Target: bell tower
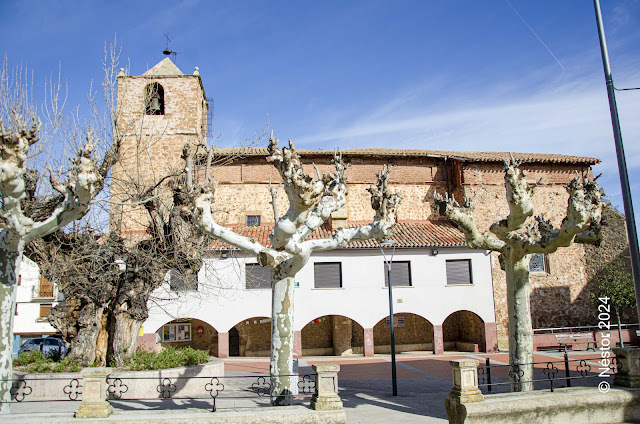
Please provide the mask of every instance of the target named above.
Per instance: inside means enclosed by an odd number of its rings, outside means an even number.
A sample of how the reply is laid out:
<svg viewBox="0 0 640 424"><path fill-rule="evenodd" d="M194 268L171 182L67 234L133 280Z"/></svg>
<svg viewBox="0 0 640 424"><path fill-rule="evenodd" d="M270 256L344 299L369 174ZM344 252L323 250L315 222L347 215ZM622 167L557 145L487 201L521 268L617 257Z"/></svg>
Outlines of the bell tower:
<svg viewBox="0 0 640 424"><path fill-rule="evenodd" d="M181 158L183 147L187 142L194 144L206 144L208 104L201 78L197 66L193 74L186 75L167 57L141 75L126 75L122 68L118 77L118 88L116 126L118 132L122 139L120 159L113 169L113 180L111 188L111 197L114 202L130 203L136 195L140 195L142 188L155 185L166 175L178 172L185 166ZM146 224L141 208L113 204L111 208L111 230L130 235L143 232Z"/></svg>

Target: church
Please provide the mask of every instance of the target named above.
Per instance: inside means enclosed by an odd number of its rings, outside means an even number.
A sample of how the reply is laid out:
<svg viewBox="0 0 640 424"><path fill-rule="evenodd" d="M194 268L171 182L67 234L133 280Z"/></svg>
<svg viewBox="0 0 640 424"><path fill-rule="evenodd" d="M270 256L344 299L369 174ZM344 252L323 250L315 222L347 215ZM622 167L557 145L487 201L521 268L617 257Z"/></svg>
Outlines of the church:
<svg viewBox="0 0 640 424"><path fill-rule="evenodd" d="M393 166L388 186L403 195L391 246L380 246L377 241L354 242L341 249L313 254L308 264L297 274L295 287L294 349L299 356L390 353L388 283L384 263L391 260L396 351L430 351L437 355L450 350L490 353L507 345L506 278L494 253L467 248L462 233L434 209L434 193L447 193L460 201L474 199L473 217L481 231L509 214L505 196L503 164L510 152L459 152L439 150L361 148L341 151L348 164L347 177L349 192L346 205L311 237L326 237L339 228L371 222L373 213L367 188L376 182L376 172L386 164ZM270 269L258 266L256 258L221 243L214 243L204 254L204 263L197 280L188 285L169 276L154 298L138 342L150 348L159 344L207 349L217 357L270 355ZM186 142L205 144L211 119L209 102L197 66L191 74L184 74L168 57L140 75L127 75L122 69L118 77L118 129L124 136L122 158L113 168L112 198L117 201L132 178L143 184L154 184L158 177L184 168L181 151ZM216 156L223 165L215 168L216 193L213 214L217 222L266 245L275 220L274 211L284 212L289 207L283 190L271 197L281 178L275 168L266 161L267 146L216 150ZM533 255L530 260L532 321L535 329L593 325L597 316L589 298L589 284L599 262L590 258L615 255L597 248L575 244L550 255ZM512 153L532 183L541 179L533 198L537 214L543 214L557 227L565 214L568 196L564 186L577 174L590 175L597 158L537 153ZM144 237L145 213L140 209L113 204L111 211L111 230L128 237ZM333 150L298 150L308 175L330 170Z"/></svg>

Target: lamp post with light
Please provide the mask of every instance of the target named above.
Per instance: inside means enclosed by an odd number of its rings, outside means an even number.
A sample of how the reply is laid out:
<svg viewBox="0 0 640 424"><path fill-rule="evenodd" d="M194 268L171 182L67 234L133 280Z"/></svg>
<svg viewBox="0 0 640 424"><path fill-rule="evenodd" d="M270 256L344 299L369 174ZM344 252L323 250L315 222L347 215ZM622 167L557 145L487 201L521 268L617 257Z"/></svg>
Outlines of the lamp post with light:
<svg viewBox="0 0 640 424"><path fill-rule="evenodd" d="M395 240L384 240L378 244L381 250L387 269L388 293L389 300L390 334L391 351L392 373L392 392L393 396L397 396L397 374L396 369L395 346L394 321L392 286L391 269L391 265L393 261L393 257L395 252L396 242ZM391 256L388 262L385 256L384 247L392 247L393 247Z"/></svg>

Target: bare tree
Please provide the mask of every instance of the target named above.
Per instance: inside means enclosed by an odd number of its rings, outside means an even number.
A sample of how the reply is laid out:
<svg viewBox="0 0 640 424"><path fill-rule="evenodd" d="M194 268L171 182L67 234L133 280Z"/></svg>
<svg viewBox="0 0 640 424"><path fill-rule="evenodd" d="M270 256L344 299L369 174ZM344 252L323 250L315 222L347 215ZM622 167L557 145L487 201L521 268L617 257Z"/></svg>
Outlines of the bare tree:
<svg viewBox="0 0 640 424"><path fill-rule="evenodd" d="M12 375L13 323L17 277L19 273L23 251L29 243L63 228L71 222L82 217L89 209L93 198L101 191L108 173L118 156L120 140L116 133L111 133L109 138L104 137L102 129L89 122L73 121L70 127L63 128L62 109L58 107L58 90L52 89L49 125L53 128L64 129L57 134L66 144L84 133L85 142L71 161L64 178L50 171L48 188L43 189L38 172L28 167L28 161L37 150L34 146L43 134L41 121L28 95L27 85L11 80L5 61L0 78L0 194L2 201L0 212L3 227L0 233L0 371L0 413L8 413L10 397L10 379ZM107 146L101 160L96 159L95 150L101 150L101 146ZM44 139L45 144L53 140ZM43 135L52 135L45 131ZM49 194L44 196L37 193Z"/></svg>
<svg viewBox="0 0 640 424"><path fill-rule="evenodd" d="M525 172L519 168L520 164L512 158L505 162L505 177L506 197L510 212L507 218L490 225L491 233L479 231L472 217L472 205L468 202L461 206L453 199L436 194L434 207L454 223L464 233L467 245L471 248L498 252L501 266L506 273L508 313L509 317L509 353L513 391L533 390L533 333L530 309L530 290L529 261L532 254L555 252L558 248L570 246L573 242L598 243L600 223L603 205L600 199L603 194L593 178L577 176L565 187L569 195L566 216L557 230L544 216L534 216L533 191L539 183L531 184L526 181Z"/></svg>
<svg viewBox="0 0 640 424"><path fill-rule="evenodd" d="M61 333L71 348L70 355L87 364L93 363L123 365L126 358L136 351L139 330L148 316L148 303L153 291L163 284L170 270L172 279L184 281L194 280L202 264L201 253L207 246L207 241L192 223L188 223L189 215L185 213L187 200L181 185L174 183L169 209L160 196L154 195L158 185L148 188L138 196L131 192L131 197L138 198L148 214L147 231L144 237L135 241L115 233L107 235L90 230L68 234L57 232L30 246L30 255L40 266L41 272L49 279L56 282L65 299L50 311L48 319Z"/></svg>
<svg viewBox="0 0 640 424"><path fill-rule="evenodd" d="M291 402L293 367L293 329L294 297L293 292L295 275L308 261L312 253L339 248L354 240L382 239L390 234L396 221L396 210L402 198L398 193L390 193L387 187L390 169L386 167L377 174L377 187L370 188L372 206L376 213L372 223L356 228L343 228L336 231L331 238L304 240L336 211L345 206L347 193L346 175L347 165L337 150L332 161L336 171L314 178L305 174L300 158L290 140L288 148L280 148L272 133L269 141L267 161L272 162L281 175L289 203L289 209L276 223L270 236L271 247L264 246L257 242L234 232L214 221L211 211L214 200L214 185L210 165L214 149L208 149L203 182L198 180L191 148L188 144L184 150L188 185L195 223L207 234L256 256L260 265L272 267L272 331L270 364L272 397L273 405L283 405Z"/></svg>

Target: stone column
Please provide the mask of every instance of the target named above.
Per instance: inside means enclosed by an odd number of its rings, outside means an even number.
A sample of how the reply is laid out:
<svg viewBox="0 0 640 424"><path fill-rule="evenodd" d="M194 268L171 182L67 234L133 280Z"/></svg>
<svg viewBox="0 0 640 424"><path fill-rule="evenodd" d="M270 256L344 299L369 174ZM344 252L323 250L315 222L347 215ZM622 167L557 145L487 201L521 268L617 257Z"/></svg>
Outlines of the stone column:
<svg viewBox="0 0 640 424"><path fill-rule="evenodd" d="M111 368L105 367L97 367L95 368L85 368L81 370L82 382L82 401L78 409L75 414L75 418L102 418L107 417L112 414L113 408L107 400L107 377L111 372Z"/></svg>
<svg viewBox="0 0 640 424"><path fill-rule="evenodd" d="M298 357L302 357L302 338L301 331L294 331L294 340L293 353L298 355Z"/></svg>
<svg viewBox="0 0 640 424"><path fill-rule="evenodd" d="M482 326L483 350L488 353L496 352L498 351L497 328L497 324L494 322L487 322Z"/></svg>
<svg viewBox="0 0 640 424"><path fill-rule="evenodd" d="M351 342L352 334L352 322L349 318L341 316L332 316L332 338L334 353L335 356L349 355L353 353Z"/></svg>
<svg viewBox="0 0 640 424"><path fill-rule="evenodd" d="M447 412L449 423L456 424L464 424L467 413L464 404L470 403L481 402L484 398L478 387L478 378L477 369L479 362L476 360L466 360L453 360L449 362L453 372L453 387L449 395L449 398L445 399L445 408Z"/></svg>
<svg viewBox="0 0 640 424"><path fill-rule="evenodd" d="M340 366L336 364L319 364L311 366L316 374L315 394L312 397L310 405L313 410L337 410L343 408L343 404L338 394L338 373Z"/></svg>
<svg viewBox="0 0 640 424"><path fill-rule="evenodd" d="M228 358L229 356L229 333L227 332L218 332L218 358Z"/></svg>
<svg viewBox="0 0 640 424"><path fill-rule="evenodd" d="M444 349L443 332L442 325L433 325L433 335L432 350L435 355L441 355L444 353Z"/></svg>
<svg viewBox="0 0 640 424"><path fill-rule="evenodd" d="M618 369L618 373L614 377L613 385L635 388L640 388L640 349L628 348L614 348L612 349L616 356L617 362L621 365ZM608 359L600 359L601 363Z"/></svg>
<svg viewBox="0 0 640 424"><path fill-rule="evenodd" d="M366 357L370 357L374 356L374 329L372 328L364 328L364 356Z"/></svg>

